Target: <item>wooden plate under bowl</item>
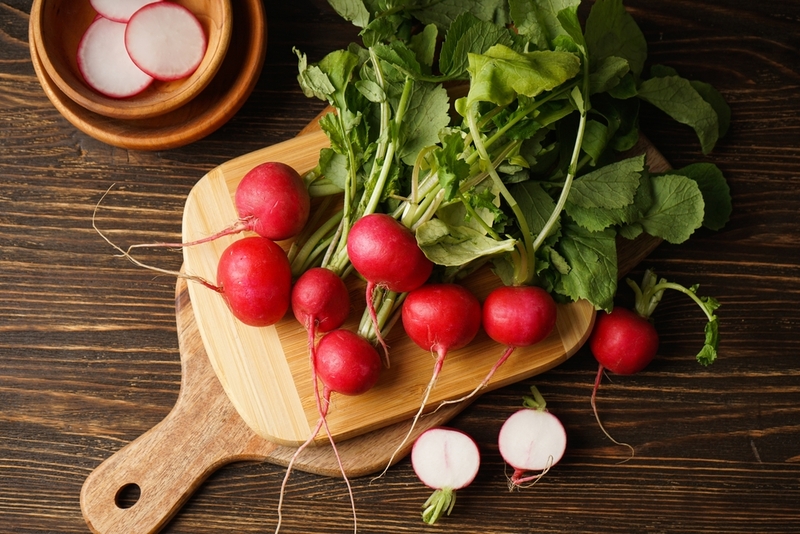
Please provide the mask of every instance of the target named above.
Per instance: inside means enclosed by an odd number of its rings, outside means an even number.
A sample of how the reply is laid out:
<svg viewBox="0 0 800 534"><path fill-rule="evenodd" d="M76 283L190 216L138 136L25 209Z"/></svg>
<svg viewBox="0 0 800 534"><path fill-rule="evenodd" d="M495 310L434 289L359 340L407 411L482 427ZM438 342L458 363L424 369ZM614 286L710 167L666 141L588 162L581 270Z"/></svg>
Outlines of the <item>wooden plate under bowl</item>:
<svg viewBox="0 0 800 534"><path fill-rule="evenodd" d="M68 97L89 110L104 116L120 119L146 119L167 113L184 105L197 96L211 82L223 63L231 38L232 16L231 2L227 0L174 0L194 14L202 26L207 38L207 48L204 58L194 73L180 80L168 81L155 81L144 91L132 97L120 99L104 96L86 84L78 67L76 54L81 38L97 15L89 0L35 0L31 9L30 28L40 61L52 82Z"/></svg>
<svg viewBox="0 0 800 534"><path fill-rule="evenodd" d="M261 0L238 0L232 3L233 25L229 49L216 75L200 93L185 105L167 113L146 119L116 119L90 111L68 97L55 83L46 71L39 55L32 17L29 32L29 47L36 74L47 96L59 112L74 126L85 133L103 142L123 148L137 150L165 150L185 145L202 138L216 130L231 118L242 106L253 90L260 74L266 52L267 25Z"/></svg>

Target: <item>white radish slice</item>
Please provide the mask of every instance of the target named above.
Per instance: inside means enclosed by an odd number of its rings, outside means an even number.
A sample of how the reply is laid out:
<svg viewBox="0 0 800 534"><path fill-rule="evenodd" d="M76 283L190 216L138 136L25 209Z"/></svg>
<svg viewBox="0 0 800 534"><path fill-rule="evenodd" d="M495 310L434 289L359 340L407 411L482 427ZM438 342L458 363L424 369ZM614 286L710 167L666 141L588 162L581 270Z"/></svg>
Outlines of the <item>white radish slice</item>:
<svg viewBox="0 0 800 534"><path fill-rule="evenodd" d="M125 47L125 37L126 25L99 16L87 29L80 41L77 53L77 65L86 83L101 94L114 98L126 98L140 93L152 83L153 78L135 65L130 58Z"/></svg>
<svg viewBox="0 0 800 534"><path fill-rule="evenodd" d="M127 24L125 35L125 45L132 60L141 69L158 80L169 81L183 78L194 72L204 57L207 45L207 38L199 21L187 8L172 2L156 2L143 7L133 14Z"/></svg>
<svg viewBox="0 0 800 534"><path fill-rule="evenodd" d="M566 433L562 424L556 416L547 411L534 409L524 408L511 415L504 423L499 433L498 442L499 451L504 460L517 471L545 471L560 461L566 449Z"/></svg>
<svg viewBox="0 0 800 534"><path fill-rule="evenodd" d="M435 427L426 431L419 436L412 447L411 458L412 467L422 483L435 490L423 505L422 518L427 524L434 524L445 512L448 516L453 509L456 500L455 491L469 485L474 479L480 467L480 452L474 440L463 432L451 428Z"/></svg>
<svg viewBox="0 0 800 534"><path fill-rule="evenodd" d="M90 0L90 3L97 13L102 16L111 20L119 22L127 22L133 14L144 6L151 3L157 2L162 0Z"/></svg>

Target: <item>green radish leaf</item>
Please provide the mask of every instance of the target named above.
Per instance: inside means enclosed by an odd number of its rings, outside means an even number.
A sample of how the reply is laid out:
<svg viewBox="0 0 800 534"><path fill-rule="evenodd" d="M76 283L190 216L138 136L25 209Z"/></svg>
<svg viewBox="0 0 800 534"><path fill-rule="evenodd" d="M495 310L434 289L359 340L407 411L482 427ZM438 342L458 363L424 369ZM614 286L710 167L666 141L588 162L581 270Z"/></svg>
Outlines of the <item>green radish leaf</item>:
<svg viewBox="0 0 800 534"><path fill-rule="evenodd" d="M516 243L515 239L496 240L475 229L463 226L451 226L439 219L431 219L418 227L416 231L417 242L426 257L436 264L446 266L460 266L486 256L494 256L513 251Z"/></svg>
<svg viewBox="0 0 800 534"><path fill-rule="evenodd" d="M593 5L586 21L585 36L591 65L595 66L608 58L613 57L623 58L629 63L630 69L637 79L641 74L647 55L647 43L645 38L634 19L626 10L621 0L597 0Z"/></svg>
<svg viewBox="0 0 800 534"><path fill-rule="evenodd" d="M561 277L557 288L558 292L574 300L586 299L598 309L609 311L613 308L613 301L617 286L617 261L615 231L605 230L601 232L591 232L575 224L563 224L562 229L563 235L557 247L560 254L570 266L569 272Z"/></svg>
<svg viewBox="0 0 800 534"><path fill-rule="evenodd" d="M693 232L702 225L704 214L704 205L703 198L697 183L687 177L672 174L652 177L654 203L639 222L647 233L654 236L660 237L673 244L681 243L690 237Z"/></svg>
<svg viewBox="0 0 800 534"><path fill-rule="evenodd" d="M692 179L697 183L702 194L705 205L703 225L712 230L721 230L728 221L732 210L732 204L729 187L720 169L712 163L701 162L699 163L691 164L681 169L670 171L670 174L678 174Z"/></svg>

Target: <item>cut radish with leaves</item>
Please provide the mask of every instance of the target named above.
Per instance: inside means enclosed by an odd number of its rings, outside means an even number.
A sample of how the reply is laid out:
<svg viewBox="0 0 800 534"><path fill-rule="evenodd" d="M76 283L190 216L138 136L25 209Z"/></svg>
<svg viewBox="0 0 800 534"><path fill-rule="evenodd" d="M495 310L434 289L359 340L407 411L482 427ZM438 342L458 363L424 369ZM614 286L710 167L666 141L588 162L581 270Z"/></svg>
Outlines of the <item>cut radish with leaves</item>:
<svg viewBox="0 0 800 534"><path fill-rule="evenodd" d="M515 470L509 480L512 488L528 482L534 482L541 478L546 472L560 461L566 449L567 438L565 430L559 419L545 409L545 402L537 388L531 387L532 397L525 397L525 408L514 413L505 421L499 433L498 440L499 451L504 460ZM540 473L529 476L523 476L526 472L535 471Z"/></svg>
<svg viewBox="0 0 800 534"><path fill-rule="evenodd" d="M126 24L99 17L91 24L83 35L79 44L76 58L79 71L88 85L105 96L113 98L124 98L133 96L145 90L153 81L153 77L141 70L129 57L125 44Z"/></svg>
<svg viewBox="0 0 800 534"><path fill-rule="evenodd" d="M469 485L477 474L480 464L480 453L478 447L472 438L463 432L448 428L438 427L427 430L419 436L412 447L411 458L412 467L422 483L435 490L423 505L422 519L429 524L434 524L444 512L449 516L456 502L455 491Z"/></svg>
<svg viewBox="0 0 800 534"><path fill-rule="evenodd" d="M126 23L133 14L144 6L162 0L90 0L90 3L100 16L114 21Z"/></svg>
<svg viewBox="0 0 800 534"><path fill-rule="evenodd" d="M133 62L141 69L158 80L170 81L186 77L195 71L204 57L207 45L207 38L199 21L186 7L170 2L156 2L145 6L135 12L128 22L125 34L125 46Z"/></svg>

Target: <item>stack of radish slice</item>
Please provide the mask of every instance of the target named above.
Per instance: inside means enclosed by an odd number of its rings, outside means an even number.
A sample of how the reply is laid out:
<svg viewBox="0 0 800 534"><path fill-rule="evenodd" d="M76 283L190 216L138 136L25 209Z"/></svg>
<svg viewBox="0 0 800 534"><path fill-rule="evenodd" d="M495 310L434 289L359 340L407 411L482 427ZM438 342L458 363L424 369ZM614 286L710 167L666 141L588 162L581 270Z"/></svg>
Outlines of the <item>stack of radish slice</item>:
<svg viewBox="0 0 800 534"><path fill-rule="evenodd" d="M124 98L136 95L146 89L154 80L171 81L187 77L195 71L203 59L207 46L207 38L200 23L193 13L181 5L165 0L90 0L98 15L83 35L78 47L77 65L87 84L102 94L114 98Z"/></svg>

